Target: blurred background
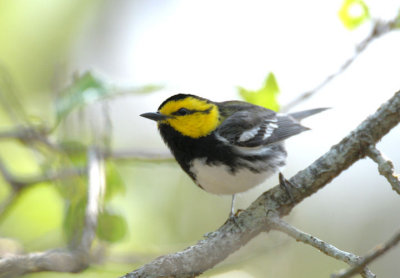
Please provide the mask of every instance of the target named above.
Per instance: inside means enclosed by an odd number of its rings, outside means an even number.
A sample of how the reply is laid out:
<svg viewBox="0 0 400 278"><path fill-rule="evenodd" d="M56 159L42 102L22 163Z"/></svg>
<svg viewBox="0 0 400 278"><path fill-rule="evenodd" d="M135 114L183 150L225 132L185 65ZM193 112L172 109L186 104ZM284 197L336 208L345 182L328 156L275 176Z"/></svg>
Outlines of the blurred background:
<svg viewBox="0 0 400 278"><path fill-rule="evenodd" d="M29 0L0 1L0 133L25 127L43 129L51 142L63 147L62 152L52 150L51 146L3 137L0 143L1 162L16 177L28 179L52 170L80 167L86 163L85 147L95 144L125 156L107 160L107 192L98 235L93 248L93 264L82 273L35 273L24 277L118 277L163 254L178 251L198 241L206 233L215 230L225 222L230 208L230 196L214 196L199 189L171 159L139 159L135 154L158 153L163 157L168 151L161 139L154 123L137 115L155 110L164 99L175 93L189 93L219 101L242 98L239 87L253 92L262 88L267 77L272 72L279 90L278 102L283 107L302 93L315 88L355 54L356 45L369 35L373 27L373 19L392 20L399 14L400 1L278 1L88 0ZM287 140L287 147L289 155L284 175L290 177L314 161L353 129L400 88L399 67L400 32L394 30L374 40L345 71L310 98L293 107L291 111L317 107L333 107L328 111L303 122L313 130ZM377 170L377 165L367 158L358 162L323 189L297 206L286 220L297 227L342 249L360 255L389 238L399 226L399 197ZM0 210L0 254L41 251L66 246L79 232L85 196L86 177L75 177L51 182L35 183L18 193L18 197ZM259 236L202 277L326 277L347 266L277 232ZM397 277L400 270L398 262L400 251L398 246L371 265L371 270L380 277ZM378 148L389 157L400 173L400 127L396 127L378 144ZM245 208L263 192L278 183L276 175L264 184L237 197L238 208ZM0 200L6 201L11 191L6 179L0 179ZM342 13L363 19L354 26L348 24ZM357 2L355 6L343 8L351 2Z"/></svg>

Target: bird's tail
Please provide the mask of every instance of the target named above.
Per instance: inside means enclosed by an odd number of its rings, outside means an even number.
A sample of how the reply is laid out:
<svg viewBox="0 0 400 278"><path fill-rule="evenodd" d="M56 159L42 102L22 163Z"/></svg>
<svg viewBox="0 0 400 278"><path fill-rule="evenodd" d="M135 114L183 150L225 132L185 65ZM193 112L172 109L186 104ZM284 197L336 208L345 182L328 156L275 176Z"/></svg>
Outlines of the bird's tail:
<svg viewBox="0 0 400 278"><path fill-rule="evenodd" d="M290 116L299 121L305 118L313 115L324 111L331 108L315 108L317 109L312 109L298 112L290 113L289 114Z"/></svg>

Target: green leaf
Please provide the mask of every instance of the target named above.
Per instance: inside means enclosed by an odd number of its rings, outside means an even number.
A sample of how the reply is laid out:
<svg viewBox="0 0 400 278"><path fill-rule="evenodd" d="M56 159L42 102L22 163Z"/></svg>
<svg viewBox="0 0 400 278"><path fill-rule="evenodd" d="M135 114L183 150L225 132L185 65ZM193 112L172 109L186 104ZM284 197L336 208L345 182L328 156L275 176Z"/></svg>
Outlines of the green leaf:
<svg viewBox="0 0 400 278"><path fill-rule="evenodd" d="M68 140L70 141L61 141L58 146L60 147L60 152L57 152L57 156L45 166L48 169L52 169L56 172L73 171L82 171L82 173L76 173L75 175L67 176L55 180L56 187L63 198L69 202L75 203L81 198L85 197L87 193L87 178L85 169L87 165L87 147L79 141Z"/></svg>
<svg viewBox="0 0 400 278"><path fill-rule="evenodd" d="M107 211L103 211L99 216L98 221L97 232L96 232L99 239L112 243L120 240L126 235L127 231L127 225L125 219L121 216Z"/></svg>
<svg viewBox="0 0 400 278"><path fill-rule="evenodd" d="M105 200L110 200L115 194L120 193L125 193L125 185L116 166L114 162L110 161L106 161L106 184L107 186L105 196Z"/></svg>
<svg viewBox="0 0 400 278"><path fill-rule="evenodd" d="M83 143L79 141L71 140L64 140L66 141L61 141L59 144L60 149L65 153L71 163L75 166L83 165L86 163L87 157L87 146Z"/></svg>
<svg viewBox="0 0 400 278"><path fill-rule="evenodd" d="M55 181L56 187L63 199L70 203L75 204L81 200L81 198L85 198L87 193L86 181L86 177L76 176L77 177L72 177L64 179L60 179Z"/></svg>
<svg viewBox="0 0 400 278"><path fill-rule="evenodd" d="M261 106L276 111L278 111L280 107L277 98L279 94L280 90L277 82L275 77L273 73L269 73L266 79L263 87L256 91L248 90L242 87L238 87L239 93L244 100L253 104Z"/></svg>
<svg viewBox="0 0 400 278"><path fill-rule="evenodd" d="M339 17L341 21L344 25L347 28L351 30L356 28L368 19L370 18L369 9L367 5L361 0L344 0L344 1L338 13Z"/></svg>
<svg viewBox="0 0 400 278"><path fill-rule="evenodd" d="M67 204L67 208L65 218L64 216L63 229L65 234L68 242L72 242L73 244L78 242L81 236L84 224L86 205L86 196L82 196L78 201L73 201Z"/></svg>
<svg viewBox="0 0 400 278"><path fill-rule="evenodd" d="M96 101L107 96L113 92L107 85L97 78L93 76L90 72L86 72L81 76L76 79L74 83L67 88L62 92L60 97L56 99L56 104L55 102L56 109L57 123L64 119L71 111L75 109Z"/></svg>
<svg viewBox="0 0 400 278"><path fill-rule="evenodd" d="M398 14L395 21L395 26L394 24L395 28L396 29L400 29L400 10L399 8Z"/></svg>

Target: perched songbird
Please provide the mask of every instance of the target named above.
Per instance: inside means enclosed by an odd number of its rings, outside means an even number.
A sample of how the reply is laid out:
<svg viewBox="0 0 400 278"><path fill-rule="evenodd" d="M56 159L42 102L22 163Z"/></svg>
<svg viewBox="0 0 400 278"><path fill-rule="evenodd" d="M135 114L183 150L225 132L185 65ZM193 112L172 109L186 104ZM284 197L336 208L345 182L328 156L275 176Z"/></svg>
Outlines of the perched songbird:
<svg viewBox="0 0 400 278"><path fill-rule="evenodd" d="M234 198L236 193L243 192L261 183L284 166L287 155L284 147L283 140L309 129L301 125L299 121L304 118L325 110L325 108L314 109L287 114L281 114L265 108L245 102L239 101L214 102L194 95L182 94L177 94L165 100L159 107L157 112L140 114L140 116L156 121L161 135L163 139L182 168L200 188L208 192L216 194L233 194L231 212L232 217L234 212Z"/></svg>

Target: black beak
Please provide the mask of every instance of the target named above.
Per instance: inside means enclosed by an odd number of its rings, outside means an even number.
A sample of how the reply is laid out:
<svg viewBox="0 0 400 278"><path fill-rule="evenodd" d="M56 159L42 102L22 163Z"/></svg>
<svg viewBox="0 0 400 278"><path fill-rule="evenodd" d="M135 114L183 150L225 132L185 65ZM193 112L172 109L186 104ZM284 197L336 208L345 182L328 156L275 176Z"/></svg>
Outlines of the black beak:
<svg viewBox="0 0 400 278"><path fill-rule="evenodd" d="M166 116L157 112L158 113L148 112L150 113L146 113L139 115L141 116L145 118L146 118L156 121L160 121L164 120L168 118L168 116Z"/></svg>

